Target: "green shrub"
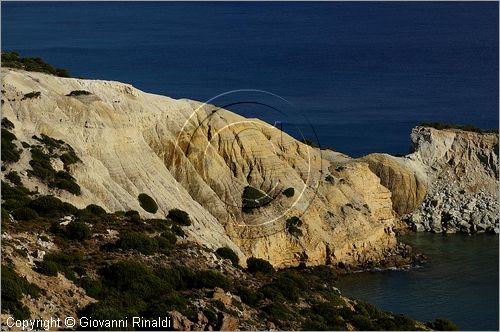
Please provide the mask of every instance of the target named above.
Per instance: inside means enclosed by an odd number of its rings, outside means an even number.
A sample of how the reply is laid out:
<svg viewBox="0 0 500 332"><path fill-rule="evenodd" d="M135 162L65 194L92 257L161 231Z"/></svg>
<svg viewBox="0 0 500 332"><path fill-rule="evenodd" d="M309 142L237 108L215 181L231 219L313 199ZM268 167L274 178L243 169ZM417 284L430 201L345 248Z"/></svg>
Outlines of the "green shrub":
<svg viewBox="0 0 500 332"><path fill-rule="evenodd" d="M11 171L4 176L13 184L18 186L22 186L22 182L20 177L16 171Z"/></svg>
<svg viewBox="0 0 500 332"><path fill-rule="evenodd" d="M28 207L21 207L17 209L15 209L12 213L12 214L15 219L15 220L24 221L31 220L39 217L38 213L32 209Z"/></svg>
<svg viewBox="0 0 500 332"><path fill-rule="evenodd" d="M148 195L144 193L140 193L142 194L139 194L138 199L141 207L146 211L152 213L156 213L158 209L158 205L156 203L153 198L152 198Z"/></svg>
<svg viewBox="0 0 500 332"><path fill-rule="evenodd" d="M79 271L79 274L83 274L82 267L81 268L82 257L81 256L63 252L54 252L46 255L43 260L38 267L38 271L43 274L51 276L55 276L59 272L65 275L69 280L76 281L75 271Z"/></svg>
<svg viewBox="0 0 500 332"><path fill-rule="evenodd" d="M179 209L174 209L170 210L167 216L170 219L180 225L185 226L189 226L191 225L191 221L189 216L188 213Z"/></svg>
<svg viewBox="0 0 500 332"><path fill-rule="evenodd" d="M66 202L62 202L58 197L50 196L41 196L29 202L28 206L39 213L44 214L51 214L55 213L64 214L74 214L79 210L71 204Z"/></svg>
<svg viewBox="0 0 500 332"><path fill-rule="evenodd" d="M25 70L29 71L33 71L46 73L57 76L64 77L71 77L66 69L58 68L54 67L38 57L22 57L16 52L1 52L1 66L4 67L16 68Z"/></svg>
<svg viewBox="0 0 500 332"><path fill-rule="evenodd" d="M92 93L88 91L84 90L75 90L73 91L72 91L68 94L65 96L80 96L91 95Z"/></svg>
<svg viewBox="0 0 500 332"><path fill-rule="evenodd" d="M274 322L277 322L284 321L288 320L291 314L290 312L283 304L279 303L272 303L263 307L262 310L268 315L270 320Z"/></svg>
<svg viewBox="0 0 500 332"><path fill-rule="evenodd" d="M458 326L454 323L444 318L437 318L433 324L432 323L432 327L434 330L443 331L457 331L459 330Z"/></svg>
<svg viewBox="0 0 500 332"><path fill-rule="evenodd" d="M294 188L291 187L286 189L281 193L285 196L289 198L294 196L294 192L295 194Z"/></svg>
<svg viewBox="0 0 500 332"><path fill-rule="evenodd" d="M39 273L49 276L57 276L57 275L59 271L59 264L49 260L45 260L41 262L39 267L38 270Z"/></svg>
<svg viewBox="0 0 500 332"><path fill-rule="evenodd" d="M183 237L185 236L185 232L183 230L179 225L175 224L174 224L171 226L171 230L178 236Z"/></svg>
<svg viewBox="0 0 500 332"><path fill-rule="evenodd" d="M116 244L119 249L126 250L136 250L143 254L147 255L151 255L158 252L158 244L156 240L142 233L136 232L130 232L122 235Z"/></svg>
<svg viewBox="0 0 500 332"><path fill-rule="evenodd" d="M79 185L73 180L67 179L57 179L51 184L60 189L65 190L77 196L81 194L81 189Z"/></svg>
<svg viewBox="0 0 500 332"><path fill-rule="evenodd" d="M458 129L460 130L480 133L498 133L498 129L488 129L484 130L473 125L469 124L462 125L456 124L449 124L436 122L433 122L429 123L422 123L418 126L424 127L428 127L433 128L440 130L447 129Z"/></svg>
<svg viewBox="0 0 500 332"><path fill-rule="evenodd" d="M1 269L1 279L2 283L1 292L1 303L2 313L10 313L16 319L29 319L31 314L29 309L21 302L24 295L29 295L34 298L38 298L41 292L40 288L34 284L30 283L24 278L20 277L13 269L6 265L2 264Z"/></svg>
<svg viewBox="0 0 500 332"><path fill-rule="evenodd" d="M177 239L175 235L175 234L170 231L166 231L161 234L161 236L155 238L156 241L160 252L167 253L172 249L173 249L176 243Z"/></svg>
<svg viewBox="0 0 500 332"><path fill-rule="evenodd" d="M21 186L13 186L3 181L1 183L1 197L4 202L2 205L5 209L12 211L12 210L23 206L31 200L29 196L29 190Z"/></svg>
<svg viewBox="0 0 500 332"><path fill-rule="evenodd" d="M218 272L209 270L195 271L194 277L191 283L192 287L197 288L213 288L218 287L222 288L226 290L230 289L230 284L229 280L225 276Z"/></svg>
<svg viewBox="0 0 500 332"><path fill-rule="evenodd" d="M28 99L37 98L41 96L41 92L39 91L31 91L33 92L26 93L22 99Z"/></svg>
<svg viewBox="0 0 500 332"><path fill-rule="evenodd" d="M62 162L64 163L65 167L69 166L70 165L81 161L78 157L75 152L71 150L71 151L66 152L64 153L59 157Z"/></svg>
<svg viewBox="0 0 500 332"><path fill-rule="evenodd" d="M21 150L18 149L14 142L18 138L8 130L2 127L1 132L1 160L5 162L15 162L19 161L20 157Z"/></svg>
<svg viewBox="0 0 500 332"><path fill-rule="evenodd" d="M140 216L138 211L132 210L130 210L124 213L125 217L130 221L134 223L139 223L141 220Z"/></svg>
<svg viewBox="0 0 500 332"><path fill-rule="evenodd" d="M249 212L253 209L258 208L264 206L268 204L272 201L272 198L262 191L251 186L246 186L243 193L242 198L242 212Z"/></svg>
<svg viewBox="0 0 500 332"><path fill-rule="evenodd" d="M73 176L66 171L55 171L51 164L51 157L43 151L39 145L31 148L32 159L29 163L32 169L28 173L37 177L46 183L52 188L57 188L65 190L75 195L81 195L81 188L76 182ZM48 147L57 147L65 142L56 140L45 135L42 135L42 139L38 139L45 143Z"/></svg>
<svg viewBox="0 0 500 332"><path fill-rule="evenodd" d="M262 293L253 290L247 287L241 285L236 288L237 293L240 297L243 302L252 307L256 307L259 303L263 298L263 297Z"/></svg>
<svg viewBox="0 0 500 332"><path fill-rule="evenodd" d="M89 204L85 209L85 211L87 211L93 214L94 215L99 216L105 214L107 214L106 213L105 209L98 205L94 204Z"/></svg>
<svg viewBox="0 0 500 332"><path fill-rule="evenodd" d="M281 291L276 287L274 285L270 284L271 285L265 285L259 289L259 291L263 296L263 297L272 301L273 302L283 302L285 301L285 297Z"/></svg>
<svg viewBox="0 0 500 332"><path fill-rule="evenodd" d="M83 276L85 277L80 278L79 283L80 287L81 287L85 290L87 295L91 297L96 298L100 297L101 294L103 290L102 283L98 280L91 279L91 278L87 276Z"/></svg>
<svg viewBox="0 0 500 332"><path fill-rule="evenodd" d="M263 259L252 257L251 257L247 259L247 269L249 272L256 273L254 272L270 273L274 272L274 267L267 261Z"/></svg>
<svg viewBox="0 0 500 332"><path fill-rule="evenodd" d="M238 266L239 264L239 258L237 254L231 249L227 247L221 247L216 250L216 252L219 256L223 258L228 259L232 262L233 266Z"/></svg>
<svg viewBox="0 0 500 332"><path fill-rule="evenodd" d="M9 118L3 117L1 121L1 127L6 129L10 130L15 128L14 124L9 120L7 119Z"/></svg>
<svg viewBox="0 0 500 332"><path fill-rule="evenodd" d="M31 137L35 139L42 143L52 152L54 148L60 148L63 144L64 146L65 142L61 140L53 138L49 136L42 133L39 138L35 135Z"/></svg>
<svg viewBox="0 0 500 332"><path fill-rule="evenodd" d="M90 238L92 233L89 227L83 222L77 221L73 221L66 226L66 235L69 239L81 241L81 240L85 240Z"/></svg>

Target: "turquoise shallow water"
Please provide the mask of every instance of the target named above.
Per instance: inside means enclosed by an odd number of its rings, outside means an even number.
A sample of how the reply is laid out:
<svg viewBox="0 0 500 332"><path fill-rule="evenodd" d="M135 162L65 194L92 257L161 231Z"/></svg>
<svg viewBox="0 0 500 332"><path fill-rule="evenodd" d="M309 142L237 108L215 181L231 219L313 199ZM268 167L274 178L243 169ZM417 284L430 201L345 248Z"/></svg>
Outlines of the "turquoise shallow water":
<svg viewBox="0 0 500 332"><path fill-rule="evenodd" d="M445 235L425 233L404 235L400 240L413 246L415 250L428 256L428 262L422 266L406 271L361 272L343 277L339 280L338 287L346 295L372 303L383 309L404 314L421 321L431 321L438 317L445 317L457 323L461 330L498 330L499 294L498 236L483 234L468 236L459 234Z"/></svg>

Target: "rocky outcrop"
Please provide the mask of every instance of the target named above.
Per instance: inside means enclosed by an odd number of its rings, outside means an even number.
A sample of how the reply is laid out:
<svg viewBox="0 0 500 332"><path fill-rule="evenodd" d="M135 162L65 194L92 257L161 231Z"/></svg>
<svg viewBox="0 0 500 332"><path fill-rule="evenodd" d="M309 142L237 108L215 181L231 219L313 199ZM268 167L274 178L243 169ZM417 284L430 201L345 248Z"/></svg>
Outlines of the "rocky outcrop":
<svg viewBox="0 0 500 332"><path fill-rule="evenodd" d="M428 231L453 233L459 231L468 233L488 231L498 233L498 192L499 188L498 177L498 134L492 133L478 133L452 129L440 130L423 127L416 127L412 132L411 138L414 152L405 157L405 162L425 176L430 184L428 192L422 205L415 211L403 217L418 231Z"/></svg>
<svg viewBox="0 0 500 332"><path fill-rule="evenodd" d="M361 159L368 162L370 170L376 174L380 179L382 184L391 191L392 195L391 199L392 201L394 210L400 215L404 215L413 211L421 205L427 192L427 185L425 180L421 178L414 169L402 162L401 158L395 157L385 154L371 154Z"/></svg>
<svg viewBox="0 0 500 332"><path fill-rule="evenodd" d="M368 163L331 152L311 148L266 123L256 119L247 119L214 106L188 100L180 100L144 93L129 85L116 82L61 78L43 74L2 68L3 114L15 124L14 133L20 142L38 144L32 137L41 133L68 142L82 162L71 165L71 172L83 191L79 196L49 188L35 178L26 175L31 157L28 149L23 150L20 161L10 167L21 174L24 185L43 194L53 193L80 208L92 203L100 205L109 211L135 209L146 217L162 218L171 208L180 208L188 212L193 222L188 231L190 238L213 249L227 245L237 252L243 264L248 256L264 258L276 266L289 266L301 263L357 265L379 261L396 248L397 242L392 229L395 220L390 192L370 169ZM266 193L270 203L251 211L243 211L242 196L248 185ZM137 198L140 193L146 193L158 203L158 212L151 214L141 209ZM301 220L300 231L290 231L286 220L295 216ZM41 92L36 98L25 99L24 95L34 91ZM291 198L282 194L283 190L294 188ZM71 91L88 91L85 95L72 95Z"/></svg>

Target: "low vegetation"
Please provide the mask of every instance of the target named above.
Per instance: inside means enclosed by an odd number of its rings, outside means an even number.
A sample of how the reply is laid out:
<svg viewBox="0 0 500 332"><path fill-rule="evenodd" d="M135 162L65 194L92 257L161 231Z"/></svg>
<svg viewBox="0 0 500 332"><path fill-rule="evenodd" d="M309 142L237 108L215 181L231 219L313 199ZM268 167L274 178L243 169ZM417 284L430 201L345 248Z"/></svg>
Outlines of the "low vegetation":
<svg viewBox="0 0 500 332"><path fill-rule="evenodd" d="M239 266L239 258L237 254L231 249L227 247L221 247L216 250L216 254L221 257L227 259L228 259L232 262L233 266Z"/></svg>
<svg viewBox="0 0 500 332"><path fill-rule="evenodd" d="M81 195L81 189L74 178L69 171L69 165L80 162L73 149L62 140L57 140L46 135L43 134L39 137L34 135L33 138L39 141L43 145L35 145L30 148L32 159L29 163L32 169L27 173L38 178L48 185L51 188L56 188L65 190L75 195ZM51 162L53 158L60 158L64 165L65 170L56 171L53 167Z"/></svg>
<svg viewBox="0 0 500 332"><path fill-rule="evenodd" d="M189 226L191 225L191 221L188 213L179 209L173 209L171 210L170 210L167 216L170 219L176 223L182 226Z"/></svg>
<svg viewBox="0 0 500 332"><path fill-rule="evenodd" d="M148 195L144 193L140 193L138 197L139 202L141 207L146 211L152 213L156 213L158 209L158 206L154 199L152 198Z"/></svg>
<svg viewBox="0 0 500 332"><path fill-rule="evenodd" d="M1 279L2 283L1 292L1 301L2 313L7 312L13 315L17 319L29 319L31 314L30 310L21 301L24 296L30 296L35 299L39 297L42 291L39 287L29 282L17 274L10 266L2 264L1 269Z"/></svg>
<svg viewBox="0 0 500 332"><path fill-rule="evenodd" d="M1 66L4 67L15 68L30 71L40 72L62 77L70 77L69 73L66 69L58 68L54 67L38 57L22 57L16 52L1 52Z"/></svg>
<svg viewBox="0 0 500 332"><path fill-rule="evenodd" d="M437 122L431 122L429 123L422 123L418 126L427 127L429 127L441 130L446 129L458 129L460 130L480 133L498 133L498 129L482 129L470 124L461 125L457 124L449 124Z"/></svg>
<svg viewBox="0 0 500 332"><path fill-rule="evenodd" d="M264 206L268 204L272 201L272 198L262 191L251 186L245 186L242 197L242 211L248 213L257 208Z"/></svg>
<svg viewBox="0 0 500 332"><path fill-rule="evenodd" d="M92 95L92 93L88 91L84 90L76 90L72 91L65 96L69 96L72 97L81 96Z"/></svg>
<svg viewBox="0 0 500 332"><path fill-rule="evenodd" d="M39 91L33 91L28 93L27 93L23 96L22 100L29 99L39 98L41 96L41 92Z"/></svg>
<svg viewBox="0 0 500 332"><path fill-rule="evenodd" d="M247 270L252 273L260 272L263 273L270 273L274 272L274 269L272 265L267 261L259 258L251 257L247 259Z"/></svg>
<svg viewBox="0 0 500 332"><path fill-rule="evenodd" d="M294 188L291 187L286 189L281 193L285 196L289 198L294 196L295 192Z"/></svg>
<svg viewBox="0 0 500 332"><path fill-rule="evenodd" d="M14 142L18 139L11 131L14 127L12 123L4 118L2 121L1 136L1 160L4 162L11 162L11 163L19 161L22 150L18 148Z"/></svg>

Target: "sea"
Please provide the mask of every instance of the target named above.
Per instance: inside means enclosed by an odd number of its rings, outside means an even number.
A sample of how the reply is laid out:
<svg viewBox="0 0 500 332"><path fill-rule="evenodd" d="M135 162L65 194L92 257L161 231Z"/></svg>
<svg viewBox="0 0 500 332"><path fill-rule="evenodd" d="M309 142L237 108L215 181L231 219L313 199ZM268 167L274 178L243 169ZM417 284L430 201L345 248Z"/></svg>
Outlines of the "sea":
<svg viewBox="0 0 500 332"><path fill-rule="evenodd" d="M257 117L281 128L295 137L357 157L375 152L403 155L411 151L409 135L413 127L424 122L439 122L474 125L484 129L499 128L499 2L98 2L1 2L1 51L17 51L23 56L37 56L56 66L68 69L74 77L122 81L147 92L208 102L248 117ZM355 275L344 280L341 288L349 295L372 302L385 309L407 314L416 319L427 320L440 316L455 320L462 329L498 329L498 237L485 235L441 237L429 234L417 234L411 242L431 258L429 265L409 272L393 271Z"/></svg>

